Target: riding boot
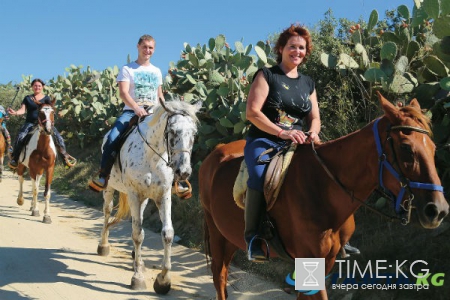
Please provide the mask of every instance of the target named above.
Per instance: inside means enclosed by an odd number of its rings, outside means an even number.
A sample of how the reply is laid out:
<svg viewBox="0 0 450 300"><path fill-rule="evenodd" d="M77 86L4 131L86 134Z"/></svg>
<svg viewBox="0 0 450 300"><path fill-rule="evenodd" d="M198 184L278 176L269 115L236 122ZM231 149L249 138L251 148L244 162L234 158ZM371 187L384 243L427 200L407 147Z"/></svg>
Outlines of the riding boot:
<svg viewBox="0 0 450 300"><path fill-rule="evenodd" d="M249 261L253 261L258 262L267 261L268 259L265 254L261 247L262 241L266 241L258 236L262 216L265 211L265 204L264 193L247 187L247 191L245 203L245 228L244 235L247 245L248 257Z"/></svg>

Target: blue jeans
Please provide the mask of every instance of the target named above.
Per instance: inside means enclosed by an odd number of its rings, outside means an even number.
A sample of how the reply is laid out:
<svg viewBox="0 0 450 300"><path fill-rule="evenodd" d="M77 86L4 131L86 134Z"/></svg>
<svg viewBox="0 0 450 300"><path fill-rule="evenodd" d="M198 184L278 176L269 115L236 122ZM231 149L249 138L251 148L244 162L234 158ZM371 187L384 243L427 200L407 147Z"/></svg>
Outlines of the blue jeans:
<svg viewBox="0 0 450 300"><path fill-rule="evenodd" d="M101 164L101 169L100 176L105 177L109 176L117 154L119 145L119 138L124 132L128 127L129 123L131 119L135 115L134 111L130 110L125 110L117 119L112 127L104 145L103 150Z"/></svg>
<svg viewBox="0 0 450 300"><path fill-rule="evenodd" d="M266 138L257 138L247 137L245 146L244 151L244 158L247 166L249 177L247 183L248 187L254 190L262 192L264 191L264 182L266 171L267 171L268 163L258 163L258 159L261 153L268 149L273 147L275 150L261 157L261 159L268 159L276 154L286 143L286 141L276 142Z"/></svg>

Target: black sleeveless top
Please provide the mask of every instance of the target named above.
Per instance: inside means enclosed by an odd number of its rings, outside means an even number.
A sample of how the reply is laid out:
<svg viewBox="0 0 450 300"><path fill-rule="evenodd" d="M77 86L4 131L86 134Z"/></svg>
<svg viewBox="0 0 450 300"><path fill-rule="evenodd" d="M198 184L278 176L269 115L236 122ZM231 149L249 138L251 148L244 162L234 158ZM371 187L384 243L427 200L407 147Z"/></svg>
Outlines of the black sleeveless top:
<svg viewBox="0 0 450 300"><path fill-rule="evenodd" d="M309 114L312 108L310 97L316 87L313 81L309 76L299 73L297 78L288 78L278 65L268 68L263 68L257 71L254 78L261 70L269 86L269 92L266 100L262 108L262 112L274 123L280 127L287 130L293 129L302 130L303 124L303 118ZM265 137L273 140L278 138L259 129L252 123L248 135L252 137Z"/></svg>
<svg viewBox="0 0 450 300"><path fill-rule="evenodd" d="M26 122L29 123L37 123L38 119L38 105L33 102L32 97L31 99L32 95L28 95L23 99L22 104L24 104L26 108ZM51 100L49 96L47 95L38 102L50 104Z"/></svg>

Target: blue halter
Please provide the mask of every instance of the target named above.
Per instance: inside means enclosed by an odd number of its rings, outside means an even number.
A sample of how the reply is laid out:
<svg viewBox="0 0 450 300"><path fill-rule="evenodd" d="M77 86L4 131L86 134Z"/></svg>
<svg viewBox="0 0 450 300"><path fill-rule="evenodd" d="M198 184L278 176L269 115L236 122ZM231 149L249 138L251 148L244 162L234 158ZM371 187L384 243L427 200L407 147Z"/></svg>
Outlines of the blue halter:
<svg viewBox="0 0 450 300"><path fill-rule="evenodd" d="M373 125L373 129L376 146L379 157L379 183L384 192L389 196L392 201L395 201L395 210L399 215L401 212L401 208L408 212L408 218L407 222L409 222L409 217L412 207L412 201L414 197L410 190L412 188L422 189L443 192L443 187L439 185L428 183L413 182L403 176L403 174L399 174L393 167L386 159L386 155L383 151L381 144L381 141L378 129L378 123L381 119L377 119ZM400 182L401 188L399 193L396 198L394 194L385 187L383 181L383 173L384 167ZM390 129L407 129L416 131L422 133L426 134L429 132L421 128L408 126L395 126ZM402 205L402 200L406 191L408 189L411 196L409 200L405 200L409 202L407 206Z"/></svg>

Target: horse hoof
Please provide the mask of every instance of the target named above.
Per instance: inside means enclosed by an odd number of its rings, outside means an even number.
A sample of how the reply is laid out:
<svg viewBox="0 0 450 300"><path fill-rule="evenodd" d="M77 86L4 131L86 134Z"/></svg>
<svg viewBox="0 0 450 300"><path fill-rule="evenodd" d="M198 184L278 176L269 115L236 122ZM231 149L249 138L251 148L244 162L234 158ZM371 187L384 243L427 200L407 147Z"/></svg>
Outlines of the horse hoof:
<svg viewBox="0 0 450 300"><path fill-rule="evenodd" d="M31 216L39 217L40 215L39 211L37 210L32 210Z"/></svg>
<svg viewBox="0 0 450 300"><path fill-rule="evenodd" d="M154 290L157 294L164 295L168 293L170 291L171 287L171 283L169 282L162 284L160 284L157 278L154 282L153 286Z"/></svg>
<svg viewBox="0 0 450 300"><path fill-rule="evenodd" d="M134 290L146 290L146 284L144 279L140 279L133 277L131 283L131 289Z"/></svg>
<svg viewBox="0 0 450 300"><path fill-rule="evenodd" d="M22 198L18 198L17 200L17 204L20 206L22 206L24 203L24 199Z"/></svg>
<svg viewBox="0 0 450 300"><path fill-rule="evenodd" d="M98 245L97 251L98 255L103 256L108 256L110 252L110 246L108 245Z"/></svg>
<svg viewBox="0 0 450 300"><path fill-rule="evenodd" d="M47 215L43 217L43 223L47 224L51 224L52 222L51 217Z"/></svg>

